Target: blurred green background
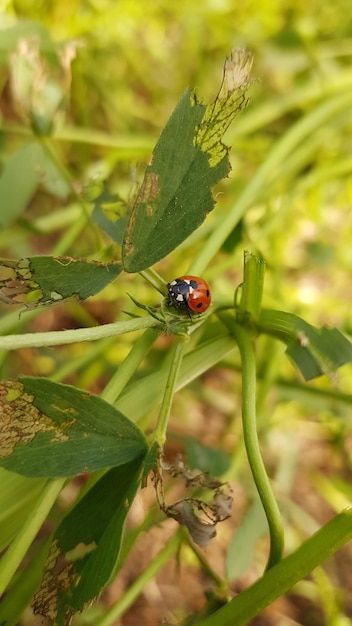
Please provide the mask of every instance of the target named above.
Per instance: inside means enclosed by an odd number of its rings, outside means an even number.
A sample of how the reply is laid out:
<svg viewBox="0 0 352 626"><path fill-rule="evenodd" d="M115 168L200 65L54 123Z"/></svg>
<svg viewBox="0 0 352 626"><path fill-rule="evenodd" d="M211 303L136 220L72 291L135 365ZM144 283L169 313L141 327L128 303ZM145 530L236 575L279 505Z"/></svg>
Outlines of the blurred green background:
<svg viewBox="0 0 352 626"><path fill-rule="evenodd" d="M250 102L227 133L226 141L231 147L232 174L216 188L217 207L205 223L183 246L155 268L167 281L184 272L263 166L262 183L238 223L204 271L217 300L230 298L241 279L242 252L246 247L258 250L267 262L264 305L299 314L312 324L333 324L352 335L352 155L352 14L350 1L252 0L172 0L3 1L0 5L0 166L0 256L14 258L34 254L67 254L104 260L118 256L110 241L99 238L87 222L91 190L107 179L110 190L131 203L157 138L185 88L196 87L199 97L207 103L217 95L224 59L234 47L246 47L254 54L253 83L249 91ZM266 436L267 458L278 464L277 481L285 494L291 487L295 470L294 498L303 508L290 510L296 528L288 533L289 549L309 524L302 510L324 522L331 509L338 510L350 495L351 461L351 366L343 367L336 377L323 377L306 387L281 352L262 338L258 343L260 420ZM46 375L98 391L131 347L128 336L116 345L63 347L53 350L22 351L1 360L5 378L23 374ZM153 305L159 298L140 276L125 275L85 305L63 305L39 314L20 317L2 305L0 330L7 333L20 325L28 330L41 331L113 321L132 306L125 292ZM174 404L178 420L191 408L193 421L180 420L186 431L212 445L218 444L218 425L239 409L238 399L233 399L232 362L200 382L194 382ZM168 344L162 338L150 358L149 369L157 368ZM324 581L318 581L318 593L302 586L302 596L324 603ZM352 609L349 599L342 621L301 622L344 625ZM348 576L342 576L340 583L348 599ZM226 436L228 445L232 444L239 430ZM335 616L341 613L336 599Z"/></svg>

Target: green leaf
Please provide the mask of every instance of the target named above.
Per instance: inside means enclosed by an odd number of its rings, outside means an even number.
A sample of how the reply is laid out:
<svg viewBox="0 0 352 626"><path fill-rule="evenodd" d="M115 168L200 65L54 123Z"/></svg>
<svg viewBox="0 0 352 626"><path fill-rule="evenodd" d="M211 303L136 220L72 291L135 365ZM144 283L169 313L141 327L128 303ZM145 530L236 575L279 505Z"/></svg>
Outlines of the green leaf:
<svg viewBox="0 0 352 626"><path fill-rule="evenodd" d="M315 343L315 347L328 359L334 368L337 368L351 361L352 359L352 343L335 327L330 328L326 327L322 327L318 332L318 336Z"/></svg>
<svg viewBox="0 0 352 626"><path fill-rule="evenodd" d="M0 551L3 551L5 547L9 544L21 528L33 509L42 490L46 483L46 479L24 477L0 468L0 482L1 486L0 493Z"/></svg>
<svg viewBox="0 0 352 626"><path fill-rule="evenodd" d="M35 256L16 260L0 259L0 299L11 304L25 304L27 308L32 308L57 304L70 300L83 300L97 293L118 276L122 270L121 265L117 263L103 263L67 257Z"/></svg>
<svg viewBox="0 0 352 626"><path fill-rule="evenodd" d="M276 336L287 344L287 354L295 363L306 380L319 376L330 370L334 370L347 363L352 362L352 343L336 328L325 328L317 329L296 315L281 311L262 309L259 319L258 326L259 331Z"/></svg>
<svg viewBox="0 0 352 626"><path fill-rule="evenodd" d="M298 316L287 312L260 308L261 304L265 264L262 259L247 250L244 254L244 280L240 287L241 298L238 305L238 288L235 293L235 301L236 315L238 322L250 330L275 336L287 345L286 353L296 365L306 380L320 376L330 370L334 370L343 365L352 361L352 343L336 328L325 328L317 329Z"/></svg>
<svg viewBox="0 0 352 626"><path fill-rule="evenodd" d="M31 144L22 146L6 160L0 178L0 226L4 228L10 226L24 211L31 199L38 185L38 171L34 168L35 160L32 153L36 151L36 144ZM18 173L21 172L21 184L18 184Z"/></svg>
<svg viewBox="0 0 352 626"><path fill-rule="evenodd" d="M125 202L116 194L112 194L108 189L106 183L104 183L102 188L94 200L94 208L90 218L105 232L110 236L112 240L120 245L122 245L124 233L127 225L129 214L129 210Z"/></svg>
<svg viewBox="0 0 352 626"><path fill-rule="evenodd" d="M67 182L62 179L62 176L58 169L48 157L40 144L32 142L22 146L7 159L0 176L0 226L7 227L13 223L24 211L34 194L38 186L41 184L51 193L63 199L68 194L69 190ZM18 184L19 171L21 174L20 184Z"/></svg>
<svg viewBox="0 0 352 626"><path fill-rule="evenodd" d="M221 141L224 133L236 115L246 104L244 90L248 85L252 59L243 51L232 52L231 59L226 60L222 85L214 103L206 106L199 103L194 93L185 92L164 129L154 150L150 165L147 167L144 179L134 204L123 243L122 254L124 269L129 272L137 272L145 269L163 258L185 240L204 220L215 204L211 189L220 179L228 175L230 168L228 156L228 149Z"/></svg>
<svg viewBox="0 0 352 626"><path fill-rule="evenodd" d="M210 447L204 445L195 439L186 436L185 442L188 466L192 469L197 469L213 476L220 476L228 470L230 466L230 459L224 450Z"/></svg>
<svg viewBox="0 0 352 626"><path fill-rule="evenodd" d="M257 498L252 504L246 513L242 521L240 526L236 529L228 547L226 558L226 575L228 580L231 581L237 578L241 575L249 568L252 563L255 549L257 541L268 533L268 524L261 501Z"/></svg>
<svg viewBox="0 0 352 626"><path fill-rule="evenodd" d="M306 381L311 380L324 374L324 370L319 362L312 352L305 346L300 345L298 342L292 342L287 348L286 353L295 364Z"/></svg>
<svg viewBox="0 0 352 626"><path fill-rule="evenodd" d="M45 477L71 476L83 472L91 472L97 469L118 466L145 455L147 449L144 435L128 418L99 397L68 385L59 384L43 378L23 377L20 382L11 382L7 381L0 383L0 466L26 476Z"/></svg>
<svg viewBox="0 0 352 626"><path fill-rule="evenodd" d="M63 626L69 622L68 618L78 611L82 610L86 604L99 595L115 573L121 544L123 525L139 484L142 471L142 462L140 458L116 468L112 469L96 482L62 521L55 533L44 572L41 585L34 599L34 607L36 612L50 619L50 623Z"/></svg>

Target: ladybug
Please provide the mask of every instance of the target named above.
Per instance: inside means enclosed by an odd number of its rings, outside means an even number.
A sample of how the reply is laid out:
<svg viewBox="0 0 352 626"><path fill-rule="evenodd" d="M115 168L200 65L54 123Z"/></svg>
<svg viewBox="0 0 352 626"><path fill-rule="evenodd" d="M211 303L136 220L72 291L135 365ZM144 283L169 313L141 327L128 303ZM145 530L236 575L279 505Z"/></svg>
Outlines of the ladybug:
<svg viewBox="0 0 352 626"><path fill-rule="evenodd" d="M211 298L210 289L207 283L202 279L196 276L190 276L187 275L176 278L167 285L168 288L169 304L177 308L185 308L190 312L203 313L209 306L211 302Z"/></svg>

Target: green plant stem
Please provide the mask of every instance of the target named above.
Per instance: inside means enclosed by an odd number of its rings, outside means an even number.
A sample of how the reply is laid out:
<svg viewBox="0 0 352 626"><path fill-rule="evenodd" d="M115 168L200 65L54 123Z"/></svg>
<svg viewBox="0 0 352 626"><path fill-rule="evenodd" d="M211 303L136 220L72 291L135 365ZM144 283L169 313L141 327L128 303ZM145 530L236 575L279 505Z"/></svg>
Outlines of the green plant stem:
<svg viewBox="0 0 352 626"><path fill-rule="evenodd" d="M176 533L166 544L162 550L154 557L151 563L147 566L139 577L135 579L133 583L128 588L123 595L106 613L101 619L95 620L95 626L112 626L124 613L144 590L146 585L169 560L179 547L181 539L180 533Z"/></svg>
<svg viewBox="0 0 352 626"><path fill-rule="evenodd" d="M257 320L260 313L263 289L265 266L263 259L247 250L244 254L244 266L243 281L241 291L241 295L237 310L237 320L245 320L249 319Z"/></svg>
<svg viewBox="0 0 352 626"><path fill-rule="evenodd" d="M41 527L63 486L65 484L66 478L52 481L48 481L34 506L30 516L19 533L13 541L4 555L1 560L0 569L0 597L5 590L17 569L20 565L28 549Z"/></svg>
<svg viewBox="0 0 352 626"><path fill-rule="evenodd" d="M156 271L151 268L141 271L140 274L146 281L164 296L168 295L167 294L167 288L165 282Z"/></svg>
<svg viewBox="0 0 352 626"><path fill-rule="evenodd" d="M19 335L8 335L0 338L0 350L12 350L27 347L38 347L60 345L88 341L94 341L127 333L148 328L160 327L160 322L153 318L146 316L122 322L117 322L89 328L84 328L61 331L53 331L41 333L30 333Z"/></svg>
<svg viewBox="0 0 352 626"><path fill-rule="evenodd" d="M352 538L352 506L337 515L308 539L296 550L273 567L252 585L232 599L229 603L205 619L193 622L199 626L246 626L252 618L260 614L262 610L304 578L319 565L343 546Z"/></svg>
<svg viewBox="0 0 352 626"><path fill-rule="evenodd" d="M156 427L153 433L153 440L157 442L160 447L161 447L165 444L167 427L178 376L184 352L185 343L185 339L179 338L175 343L173 349L172 360L169 371L165 389L157 422Z"/></svg>
<svg viewBox="0 0 352 626"><path fill-rule="evenodd" d="M204 555L204 551L199 550L196 545L189 541L189 546L195 555L199 562L204 573L208 579L214 583L222 596L225 597L229 595L229 592L227 582L217 574L213 568L206 559Z"/></svg>
<svg viewBox="0 0 352 626"><path fill-rule="evenodd" d="M143 334L133 345L130 351L126 357L105 387L101 394L101 397L108 402L112 404L115 402L133 375L158 335L157 331L154 329L147 329Z"/></svg>
<svg viewBox="0 0 352 626"><path fill-rule="evenodd" d="M256 414L256 368L254 352L250 337L246 330L234 321L231 321L231 332L238 345L240 351L242 367L242 420L244 441L251 470L268 522L270 537L270 549L267 570L276 564L282 557L284 538L280 512L269 481L261 455L257 433Z"/></svg>
<svg viewBox="0 0 352 626"><path fill-rule="evenodd" d="M114 148L114 153L120 162L126 161L128 162L143 161L149 157L153 150L157 137L153 138L150 134L146 135L133 133L133 135L126 133L120 133L113 134L82 127L70 125L66 125L62 128L56 129L53 138L56 144L59 142L69 143L71 147L75 143L90 145L95 147L100 146L104 148ZM33 132L29 127L8 121L2 124L2 131L23 137L33 139Z"/></svg>
<svg viewBox="0 0 352 626"><path fill-rule="evenodd" d="M87 223L87 219L86 215L81 215L78 219L67 228L62 235L58 240L52 251L52 256L57 256L64 255L70 248L74 243L77 238L82 232Z"/></svg>

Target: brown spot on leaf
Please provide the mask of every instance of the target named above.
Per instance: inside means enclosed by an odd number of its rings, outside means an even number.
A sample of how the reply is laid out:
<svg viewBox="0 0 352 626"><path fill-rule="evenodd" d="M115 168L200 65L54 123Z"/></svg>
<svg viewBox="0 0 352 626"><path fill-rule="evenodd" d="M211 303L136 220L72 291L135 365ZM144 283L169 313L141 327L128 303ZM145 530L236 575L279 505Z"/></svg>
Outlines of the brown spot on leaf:
<svg viewBox="0 0 352 626"><path fill-rule="evenodd" d="M144 202L147 203L153 200L158 196L160 191L159 184L159 177L157 173L153 172L146 172L144 179L139 191L136 201L136 205Z"/></svg>
<svg viewBox="0 0 352 626"><path fill-rule="evenodd" d="M32 275L30 262L30 258L23 258L16 261L9 259L1 259L0 270L0 299L8 304L26 304L26 296L31 290L34 291L39 299L43 296L42 292L38 284L32 280L33 276Z"/></svg>
<svg viewBox="0 0 352 626"><path fill-rule="evenodd" d="M53 539L46 563L40 587L34 596L33 607L34 613L48 618L54 622L57 615L58 603L59 594L71 588L78 580L78 575L73 562L68 562L60 550L57 539ZM67 619L71 616L67 614Z"/></svg>
<svg viewBox="0 0 352 626"><path fill-rule="evenodd" d="M47 416L34 406L34 396L25 392L24 387L21 382L8 381L0 382L0 456L4 458L12 454L16 445L20 442L28 445L38 433L47 432L53 432L52 441L66 441L69 437L65 431L75 422L74 418L68 419L59 427Z"/></svg>

